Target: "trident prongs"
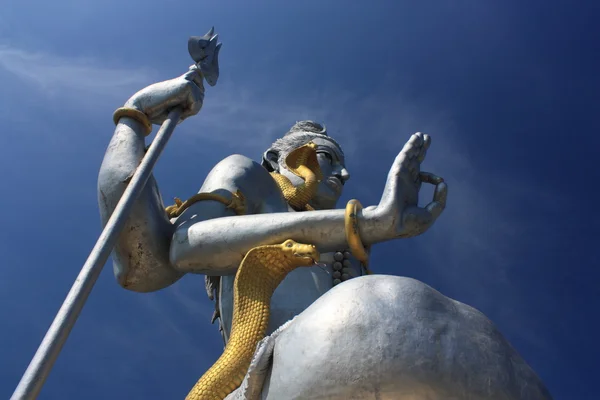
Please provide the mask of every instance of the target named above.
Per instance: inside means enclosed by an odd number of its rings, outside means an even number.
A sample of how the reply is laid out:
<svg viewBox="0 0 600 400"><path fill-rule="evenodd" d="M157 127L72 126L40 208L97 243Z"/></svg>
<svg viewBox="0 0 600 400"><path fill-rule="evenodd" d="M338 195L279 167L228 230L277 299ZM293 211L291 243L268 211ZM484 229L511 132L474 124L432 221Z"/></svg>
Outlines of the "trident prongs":
<svg viewBox="0 0 600 400"><path fill-rule="evenodd" d="M202 36L193 36L188 39L188 51L195 63L202 73L206 81L210 86L214 86L217 82L219 74L218 56L222 43L218 43L218 34L214 34L214 26L209 31L209 32Z"/></svg>

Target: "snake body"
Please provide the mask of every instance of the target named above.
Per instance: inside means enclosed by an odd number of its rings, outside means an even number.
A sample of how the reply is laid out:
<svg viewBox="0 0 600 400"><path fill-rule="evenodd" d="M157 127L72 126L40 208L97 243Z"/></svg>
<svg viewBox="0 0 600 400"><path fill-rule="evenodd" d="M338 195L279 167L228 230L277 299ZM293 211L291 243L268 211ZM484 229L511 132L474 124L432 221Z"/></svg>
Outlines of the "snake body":
<svg viewBox="0 0 600 400"><path fill-rule="evenodd" d="M287 202L296 210L314 210L308 203L317 193L318 186L323 177L316 156L316 145L312 142L310 142L294 150L286 157L285 162L289 170L304 180L302 184L295 186L292 183L286 176L272 171L271 175L275 180Z"/></svg>
<svg viewBox="0 0 600 400"><path fill-rule="evenodd" d="M269 320L271 298L276 288L289 272L301 266L314 265L319 259L319 254L314 246L287 240L281 244L258 246L247 252L239 267L234 280L234 304L230 338L222 355L196 383L185 400L222 400L239 386L248 370L258 342L265 336ZM285 162L290 171L305 181L296 187L285 175L274 172L271 175L280 189L285 200L296 210L313 210L308 203L316 193L322 176L316 155L316 145L310 142L290 152L286 157ZM167 207L166 212L170 218L178 217L190 206L198 201L209 200L219 201L235 211L238 215L245 214L244 196L238 191L229 199L217 193L200 193L183 202L176 198L174 206Z"/></svg>
<svg viewBox="0 0 600 400"><path fill-rule="evenodd" d="M265 335L269 320L271 297L276 288L286 275L297 267L312 265L319 260L319 254L315 247L311 245L296 243L290 239L280 244L259 246L252 249L246 254L238 269L234 282L234 303L232 325L230 339L223 353L213 366L201 377L189 393L185 400L222 400L240 385L247 371L258 343Z"/></svg>

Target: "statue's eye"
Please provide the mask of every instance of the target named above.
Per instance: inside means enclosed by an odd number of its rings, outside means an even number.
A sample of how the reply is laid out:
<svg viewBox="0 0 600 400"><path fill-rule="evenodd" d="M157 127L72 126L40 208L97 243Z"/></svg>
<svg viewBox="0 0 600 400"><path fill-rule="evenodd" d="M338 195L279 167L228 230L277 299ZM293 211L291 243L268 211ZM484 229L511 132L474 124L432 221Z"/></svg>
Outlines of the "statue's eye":
<svg viewBox="0 0 600 400"><path fill-rule="evenodd" d="M333 161L333 158L331 154L327 152L321 152L317 153L320 154L324 156L328 161L330 163L334 162Z"/></svg>
<svg viewBox="0 0 600 400"><path fill-rule="evenodd" d="M285 245L288 247L292 247L294 245L290 242L289 242Z"/></svg>

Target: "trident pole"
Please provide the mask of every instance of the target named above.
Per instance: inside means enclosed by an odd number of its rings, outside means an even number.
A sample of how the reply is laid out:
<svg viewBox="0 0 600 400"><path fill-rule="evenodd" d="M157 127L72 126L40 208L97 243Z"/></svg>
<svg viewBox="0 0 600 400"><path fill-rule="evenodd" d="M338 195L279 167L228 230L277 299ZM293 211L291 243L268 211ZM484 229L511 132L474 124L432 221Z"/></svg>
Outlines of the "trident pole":
<svg viewBox="0 0 600 400"><path fill-rule="evenodd" d="M180 109L175 109L170 112L168 117L161 127L112 214L57 314L10 400L35 399L38 395L81 311L96 281L113 248L134 204L144 187L151 173L152 169L173 132L181 113Z"/></svg>
<svg viewBox="0 0 600 400"><path fill-rule="evenodd" d="M126 222L132 208L145 186L157 161L173 132L180 118L182 110L177 107L170 111L128 185L81 270L13 394L10 400L32 400L37 398L88 297L116 243L118 236ZM188 42L188 49L202 72L204 77L212 87L218 78L218 51L221 46L216 44L217 35L213 36L214 28L202 37L191 37Z"/></svg>

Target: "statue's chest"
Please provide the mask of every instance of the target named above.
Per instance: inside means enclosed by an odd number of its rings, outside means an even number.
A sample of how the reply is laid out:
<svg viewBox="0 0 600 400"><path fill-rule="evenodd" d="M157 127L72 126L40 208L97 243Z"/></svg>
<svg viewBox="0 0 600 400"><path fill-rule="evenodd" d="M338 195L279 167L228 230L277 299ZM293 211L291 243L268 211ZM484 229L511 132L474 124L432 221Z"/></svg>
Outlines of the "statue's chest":
<svg viewBox="0 0 600 400"><path fill-rule="evenodd" d="M291 272L276 289L271 299L270 320L267 334L271 333L280 326L306 309L316 300L335 285L362 274L360 265L356 259L346 256L342 252L334 253L322 253L320 262L324 264L323 268L317 266L299 268ZM220 281L219 298L220 317L225 340L229 337L233 312L233 290L234 276L223 276Z"/></svg>

